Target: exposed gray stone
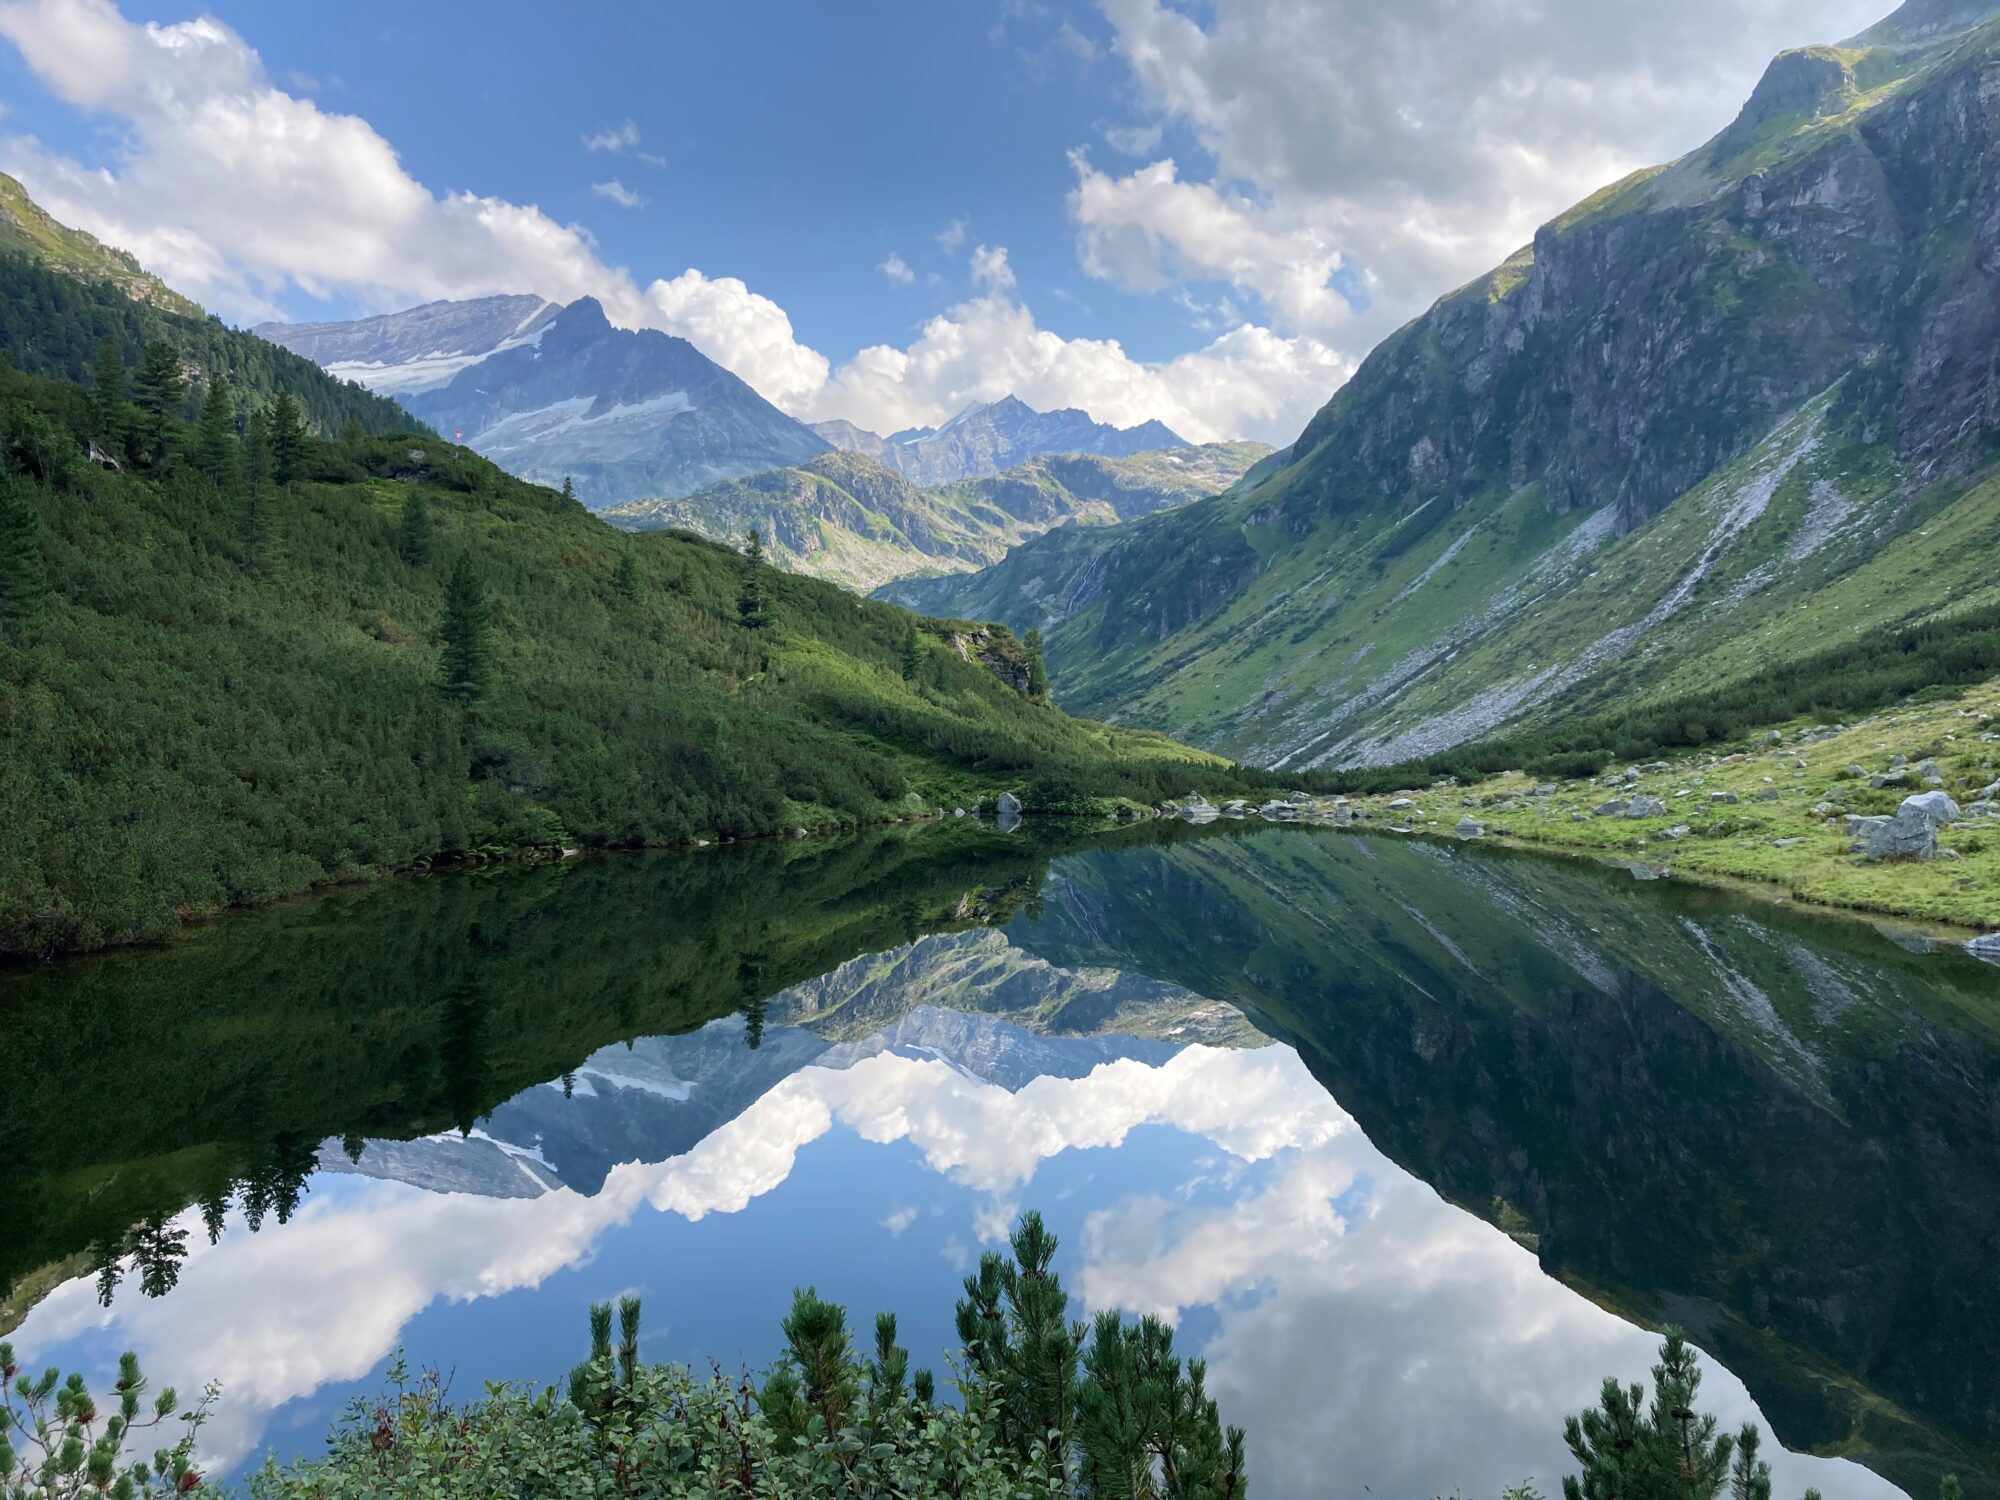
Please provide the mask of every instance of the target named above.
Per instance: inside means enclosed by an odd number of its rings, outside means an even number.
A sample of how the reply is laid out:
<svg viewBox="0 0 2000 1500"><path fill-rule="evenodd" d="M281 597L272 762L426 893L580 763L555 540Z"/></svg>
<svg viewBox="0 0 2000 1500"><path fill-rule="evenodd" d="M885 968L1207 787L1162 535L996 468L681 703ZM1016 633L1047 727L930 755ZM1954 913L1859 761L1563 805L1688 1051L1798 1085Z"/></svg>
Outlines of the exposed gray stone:
<svg viewBox="0 0 2000 1500"><path fill-rule="evenodd" d="M1626 798L1613 798L1599 805L1593 810L1595 815L1601 817L1626 816L1632 803Z"/></svg>
<svg viewBox="0 0 2000 1500"><path fill-rule="evenodd" d="M1487 832L1486 824L1469 816L1459 819L1455 831L1460 838L1474 838L1483 837Z"/></svg>
<svg viewBox="0 0 2000 1500"><path fill-rule="evenodd" d="M1658 797L1640 796L1632 799L1624 815L1629 818L1636 819L1663 816L1668 812L1667 804Z"/></svg>

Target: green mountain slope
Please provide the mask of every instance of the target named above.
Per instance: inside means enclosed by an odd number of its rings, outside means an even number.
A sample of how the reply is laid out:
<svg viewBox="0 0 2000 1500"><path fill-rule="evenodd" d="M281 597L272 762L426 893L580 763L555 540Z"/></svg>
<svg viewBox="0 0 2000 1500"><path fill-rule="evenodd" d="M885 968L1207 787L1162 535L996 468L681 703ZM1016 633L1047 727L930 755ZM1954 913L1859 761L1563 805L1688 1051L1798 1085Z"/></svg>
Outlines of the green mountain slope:
<svg viewBox="0 0 2000 1500"><path fill-rule="evenodd" d="M634 501L602 512L604 519L630 531L676 527L721 540L735 540L757 527L778 565L865 591L910 575L965 571L996 561L1021 542L1070 521L1112 522L1180 505L1225 489L1271 450L1257 443L1230 443L1160 450L1121 459L1082 454L1042 456L996 476L927 489L862 454L835 450L808 463L709 486L686 498Z"/></svg>
<svg viewBox="0 0 2000 1500"><path fill-rule="evenodd" d="M103 343L107 340L128 375L140 368L147 343L164 340L180 352L185 372L195 383L219 375L239 409L265 408L281 393L289 393L300 405L308 423L322 433L340 432L352 421L371 434L427 430L393 401L326 374L315 364L250 333L228 327L142 270L129 256L57 223L28 199L14 180L0 175L0 350L17 370L88 384L92 380Z"/></svg>
<svg viewBox="0 0 2000 1500"><path fill-rule="evenodd" d="M111 283L132 300L147 303L165 312L200 319L204 310L148 272L129 253L109 247L87 233L61 224L34 202L20 182L0 172L0 253L24 257L81 279Z"/></svg>
<svg viewBox="0 0 2000 1500"><path fill-rule="evenodd" d="M757 569L769 624L756 630L739 622L745 559L685 533L624 537L557 494L513 480L468 451L413 437L308 441L288 485L250 478L270 462L226 434L219 481L196 430L176 428L160 466L111 474L82 461L91 404L79 388L8 372L0 391L0 446L29 433L30 472L0 472L0 801L0 953L85 948L174 932L184 916L426 860L573 844L642 845L882 820L975 800L1044 772L1080 770L1145 800L1184 788L1212 760L1153 736L1087 726L1023 695L1022 648L1009 637L924 621L910 657L911 616L820 582ZM449 578L463 559L483 589L490 691L474 708L457 707L440 688L440 635Z"/></svg>
<svg viewBox="0 0 2000 1500"><path fill-rule="evenodd" d="M1058 700L1081 711L1157 727L1243 758L1294 767L1391 761L1619 700L1670 695L1871 631L1997 596L2000 579L1979 562L2000 531L2000 492L1988 477L2000 429L2000 89L2000 26L1992 6L1918 4L1862 45L1785 53L1728 130L1683 160L1612 187L1541 230L1533 245L1387 340L1316 418L1281 467L1223 496L1098 537L1055 535L1027 545L989 574L925 593L924 607L1045 627Z"/></svg>

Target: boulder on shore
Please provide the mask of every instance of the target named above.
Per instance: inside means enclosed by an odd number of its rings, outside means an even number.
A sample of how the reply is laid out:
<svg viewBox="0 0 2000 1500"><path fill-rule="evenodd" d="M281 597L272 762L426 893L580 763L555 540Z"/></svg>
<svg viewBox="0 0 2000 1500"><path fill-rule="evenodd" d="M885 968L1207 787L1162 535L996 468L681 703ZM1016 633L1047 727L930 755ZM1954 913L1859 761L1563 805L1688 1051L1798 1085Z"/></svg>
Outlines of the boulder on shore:
<svg viewBox="0 0 2000 1500"><path fill-rule="evenodd" d="M1668 810L1666 803L1658 797L1646 796L1638 796L1633 798L1624 814L1628 818L1635 819L1662 816L1666 814Z"/></svg>
<svg viewBox="0 0 2000 1500"><path fill-rule="evenodd" d="M1460 838L1482 838L1487 832L1486 824L1468 816L1460 818L1454 831Z"/></svg>
<svg viewBox="0 0 2000 1500"><path fill-rule="evenodd" d="M1960 807L1942 790L1907 796L1894 816L1850 817L1847 831L1855 839L1854 850L1867 860L1916 859L1924 862L1939 857L1937 828L1959 820Z"/></svg>

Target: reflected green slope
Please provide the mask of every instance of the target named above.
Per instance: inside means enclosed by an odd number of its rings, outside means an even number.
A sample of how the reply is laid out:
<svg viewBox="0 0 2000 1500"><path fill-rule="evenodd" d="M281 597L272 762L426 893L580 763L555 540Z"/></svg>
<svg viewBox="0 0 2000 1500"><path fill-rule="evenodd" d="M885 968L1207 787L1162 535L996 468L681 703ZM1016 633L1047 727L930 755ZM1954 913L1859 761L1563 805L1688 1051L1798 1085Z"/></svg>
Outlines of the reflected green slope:
<svg viewBox="0 0 2000 1500"><path fill-rule="evenodd" d="M1045 921L1009 927L1015 942L1058 963L1128 967L1241 1006L1262 1029L1292 1045L1379 1147L1448 1197L1524 1240L1551 1272L1633 1319L1684 1324L1746 1381L1786 1446L1852 1455L1920 1494L1955 1467L1976 1494L2000 1493L2000 1298L1988 1252L2000 1224L2000 972L1957 954L1910 954L1860 926L1799 918L1591 867L1485 851L1290 831L1117 858L1087 854L1058 861L1044 890Z"/></svg>
<svg viewBox="0 0 2000 1500"><path fill-rule="evenodd" d="M9 1079L0 1110L0 1297L36 1268L118 1242L131 1227L247 1181L263 1181L281 1217L319 1142L331 1136L411 1137L470 1124L523 1089L559 1076L601 1047L636 1036L681 1033L848 963L923 936L1003 922L1032 897L1050 854L1102 835L1082 825L1040 824L1009 837L970 821L892 829L836 843L798 842L438 876L328 894L194 929L170 950L105 954L41 970L0 972L0 1033L6 1040ZM1115 834L1122 844L1200 835L1154 823Z"/></svg>

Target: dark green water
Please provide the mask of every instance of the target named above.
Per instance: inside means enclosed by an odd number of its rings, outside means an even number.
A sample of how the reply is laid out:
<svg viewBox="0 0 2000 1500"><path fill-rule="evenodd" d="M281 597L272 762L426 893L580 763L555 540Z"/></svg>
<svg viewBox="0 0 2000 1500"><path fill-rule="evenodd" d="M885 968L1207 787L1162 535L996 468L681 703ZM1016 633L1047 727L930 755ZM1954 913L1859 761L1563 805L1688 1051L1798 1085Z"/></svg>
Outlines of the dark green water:
<svg viewBox="0 0 2000 1500"><path fill-rule="evenodd" d="M397 1346L477 1378L553 1378L573 1357L587 1301L642 1286L662 1358L768 1359L790 1286L810 1279L864 1311L895 1307L920 1358L940 1363L959 1269L1020 1206L1041 1206L1064 1236L1063 1273L1082 1304L1168 1313L1212 1362L1211 1386L1249 1431L1262 1495L1482 1493L1531 1476L1549 1493L1561 1473L1560 1419L1611 1373L1639 1379L1659 1323L1681 1323L1713 1359L1709 1392L1730 1421L1758 1415L1796 1456L1781 1456L1781 1493L1925 1495L1952 1469L1976 1496L2000 1493L2000 971L1955 952L1915 952L1860 924L1803 917L1566 862L1301 829L998 834L962 825L870 837L438 877L339 893L203 928L176 947L0 976L7 1079L0 1111L0 1280L26 1363L60 1360L99 1373L128 1345L183 1385L224 1380L216 1458L305 1451Z"/></svg>

